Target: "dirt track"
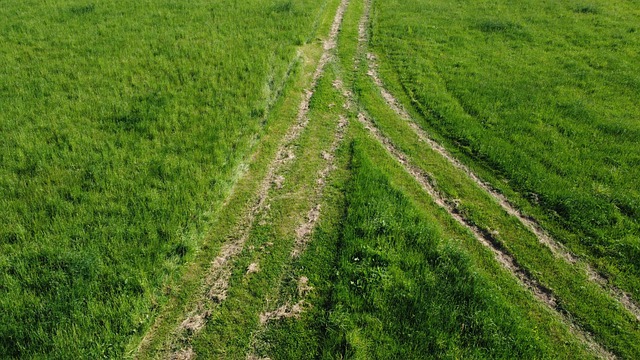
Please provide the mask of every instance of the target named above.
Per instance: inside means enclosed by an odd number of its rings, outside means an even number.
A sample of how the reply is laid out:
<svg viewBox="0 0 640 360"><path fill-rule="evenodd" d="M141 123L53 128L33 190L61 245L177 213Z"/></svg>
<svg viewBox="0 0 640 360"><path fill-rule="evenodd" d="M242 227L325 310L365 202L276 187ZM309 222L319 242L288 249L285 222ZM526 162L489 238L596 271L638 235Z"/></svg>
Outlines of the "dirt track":
<svg viewBox="0 0 640 360"><path fill-rule="evenodd" d="M323 76L326 66L334 58L338 35L349 0L342 0L337 10L327 39L323 44L323 51L311 79L310 86L302 95L295 121L282 140L253 199L244 212L231 238L223 245L218 256L212 261L203 283L204 291L187 315L173 331L171 343L166 348L165 358L176 359L192 359L196 354L191 347L182 345L188 343L188 339L199 333L216 307L226 299L234 261L243 250L258 217L270 210L270 193L275 189L281 189L286 180L282 168L296 159L293 146L307 127L310 103L319 80ZM611 285L587 263L576 256L554 239L533 219L525 215L503 195L481 179L426 133L412 118L397 99L386 89L378 73L377 57L367 51L369 18L371 9L371 0L365 0L365 11L358 25L358 55L354 60L354 68L360 67L362 59L366 59L367 73L378 89L388 107L405 120L420 140L458 169L493 198L505 212L517 219L560 259L584 267L591 280L605 289L640 321L640 309L626 293ZM598 344L589 333L581 329L559 305L552 291L538 282L518 264L514 257L506 251L495 237L472 223L458 211L455 204L439 192L431 176L418 167L381 132L363 111L358 111L357 119L377 142L414 178L439 207L443 209L462 226L471 232L477 240L492 252L496 260L539 300L567 324L575 336L583 341L598 356L612 360L615 356ZM335 168L335 153L345 136L348 120L346 116L340 116L331 146L322 153L326 166L317 174L312 203L306 214L305 221L297 227L291 257L296 258L304 251L321 215L321 201L328 177ZM260 326L266 326L270 321L299 315L305 308L304 295L301 300L294 304L286 303L274 310L260 313ZM339 78L333 85L343 94L347 109L358 109L358 105L352 94ZM252 262L247 274L260 271L260 264ZM250 353L247 358L254 358Z"/></svg>
<svg viewBox="0 0 640 360"><path fill-rule="evenodd" d="M553 292L539 283L520 267L512 256L502 249L501 244L490 234L482 230L466 219L458 212L455 205L438 192L429 175L425 173L409 161L407 156L394 146L390 139L383 135L364 113L360 112L357 118L371 134L404 168L421 186L437 205L444 209L461 225L471 231L479 242L492 251L496 260L539 300L556 313L567 324L575 335L588 345L593 352L603 358L614 359L614 355L598 344L589 333L581 329L563 309L559 307ZM400 103L385 87L378 74L375 54L366 53L368 70L367 72L377 87L389 108L406 121L420 139L455 167L462 171L477 185L485 191L510 215L515 217L538 238L540 242L550 248L554 255L574 264L578 262L577 257L571 253L561 244L557 242L534 220L524 215L501 194L481 179L466 166L448 152L443 146L431 139L423 129L419 127ZM367 31L371 8L371 0L365 0L365 9L359 24L358 49L361 57L365 53L368 41ZM627 294L612 286L608 286L612 294L640 321L640 311ZM605 287L606 280L586 264L590 279ZM350 94L345 89L344 94ZM353 103L353 98L347 100Z"/></svg>
<svg viewBox="0 0 640 360"><path fill-rule="evenodd" d="M332 52L336 46L337 37L349 0L342 0L337 10L327 39L323 45L323 51L312 78L310 88L305 91L299 106L296 121L286 134L276 153L275 157L268 167L267 173L259 188L252 205L245 212L239 224L234 232L236 235L222 246L220 253L212 263L204 281L205 295L200 298L186 317L175 330L173 338L185 343L188 338L198 334L204 326L213 308L226 299L232 268L232 260L239 255L248 239L257 216L269 208L269 194L272 188L280 186L285 179L280 171L283 166L294 159L292 147L294 142L298 139L308 124L309 105L319 79L322 75L327 64L331 60ZM302 250L306 238L315 224L319 215L319 205L309 212L309 219L298 231L300 240L293 252L298 252ZM168 354L166 358L175 359L191 359L196 353L189 347L185 348L179 347ZM332 166L332 161L320 177L324 181ZM169 347L176 347L176 343ZM333 149L337 148L337 143Z"/></svg>

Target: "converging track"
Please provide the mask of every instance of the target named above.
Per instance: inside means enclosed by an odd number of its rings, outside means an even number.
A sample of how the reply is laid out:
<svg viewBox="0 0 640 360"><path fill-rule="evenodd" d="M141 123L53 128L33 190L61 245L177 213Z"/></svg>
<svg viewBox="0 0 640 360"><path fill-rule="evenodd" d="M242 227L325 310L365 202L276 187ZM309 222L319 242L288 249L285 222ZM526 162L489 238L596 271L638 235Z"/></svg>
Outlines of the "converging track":
<svg viewBox="0 0 640 360"><path fill-rule="evenodd" d="M598 286L640 323L640 308L630 295L613 285L590 264L577 256L555 239L534 219L526 215L511 201L490 184L482 179L425 131L391 92L386 88L378 70L378 57L368 50L372 0L362 0L364 9L358 24L356 54L352 60L336 58L339 35L350 0L341 0L338 6L315 69L299 103L295 120L281 140L253 197L236 223L234 234L226 241L202 278L202 289L184 316L174 324L170 336L162 346L159 357L169 359L191 359L197 355L190 341L207 327L208 319L227 300L230 281L238 261L260 220L269 218L274 192L282 188L287 176L287 167L299 160L296 153L306 149L295 149L310 123L309 114L312 100L329 63L339 68L338 63L353 65L353 70L357 75L360 67L365 67L366 78L374 85L386 107L408 126L426 148L434 152L486 194L511 218L516 220L560 261L585 272L589 281ZM284 273L304 252L321 217L326 185L337 166L336 154L348 135L350 126L361 126L420 186L423 192L481 244L492 253L494 260L540 303L567 327L571 333L599 358L616 359L614 353L601 344L596 333L592 334L562 303L562 294L547 286L543 280L518 261L518 251L512 253L492 232L479 225L458 209L456 201L439 189L433 174L426 168L417 164L375 121L357 95L355 90L346 85L338 69L332 85L341 95L344 105L333 129L331 142L320 151L323 166L315 175L313 189L305 188L308 202L303 222L298 221L289 231L293 240L287 260L282 264L278 287L282 287ZM257 359L256 340L271 324L279 319L299 316L307 307L306 296L312 289L307 283L308 279L304 276L298 279L298 301L278 298L276 289L262 296L263 312L254 315L259 319L257 326L252 330L246 354L246 359ZM249 266L245 274L259 272L263 264L258 260ZM351 124L348 119L356 119L360 125Z"/></svg>

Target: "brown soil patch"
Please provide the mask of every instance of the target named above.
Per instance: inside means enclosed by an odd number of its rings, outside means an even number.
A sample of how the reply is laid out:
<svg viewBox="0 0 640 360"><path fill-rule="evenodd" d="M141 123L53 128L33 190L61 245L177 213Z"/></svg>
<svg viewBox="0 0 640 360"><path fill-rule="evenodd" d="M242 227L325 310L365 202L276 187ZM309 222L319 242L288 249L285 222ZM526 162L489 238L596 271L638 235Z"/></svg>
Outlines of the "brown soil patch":
<svg viewBox="0 0 640 360"><path fill-rule="evenodd" d="M258 263L251 263L248 267L246 273L247 275L256 273L260 271L260 267Z"/></svg>
<svg viewBox="0 0 640 360"><path fill-rule="evenodd" d="M271 312L266 312L260 315L260 322L263 326L268 322L273 320L277 320L285 318L298 318L303 312L306 304L304 300L300 300L300 301L292 305L288 303Z"/></svg>
<svg viewBox="0 0 640 360"><path fill-rule="evenodd" d="M195 354L192 348L190 346L189 348L180 350L172 354L170 357L171 360L190 360L194 358L195 358Z"/></svg>

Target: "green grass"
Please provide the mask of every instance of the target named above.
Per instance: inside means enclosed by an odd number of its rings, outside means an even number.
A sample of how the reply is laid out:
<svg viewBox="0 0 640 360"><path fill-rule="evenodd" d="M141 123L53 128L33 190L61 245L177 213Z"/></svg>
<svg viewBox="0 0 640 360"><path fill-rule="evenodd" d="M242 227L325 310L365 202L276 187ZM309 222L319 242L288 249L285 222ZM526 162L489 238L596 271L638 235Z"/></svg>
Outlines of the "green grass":
<svg viewBox="0 0 640 360"><path fill-rule="evenodd" d="M351 178L346 187L342 222L328 221L321 226L309 251L295 267L294 273L308 276L315 289L310 298L312 306L301 320L284 320L270 327L262 338L264 355L274 358L347 358L380 359L442 357L465 358L539 358L587 356L567 331L516 284L510 276L494 265L482 266L493 261L488 251L478 253L462 250L458 239L470 236L442 218L433 218L435 204L428 202L418 204L406 195L405 191L426 198L409 177L408 187L401 190L389 181L391 174L396 178L407 178L397 166L376 164L393 164L380 148L367 140L353 144L350 164ZM367 134L359 130L359 136Z"/></svg>
<svg viewBox="0 0 640 360"><path fill-rule="evenodd" d="M640 334L636 319L596 284L591 281L584 270L582 264L572 265L554 256L539 240L514 218L508 215L498 204L463 173L423 143L403 120L389 108L366 72L365 68L355 73L354 88L362 107L383 133L391 139L397 148L403 151L415 165L430 175L437 187L444 197L457 204L457 210L469 221L488 233L492 233L502 248L514 257L518 264L535 279L553 291L558 300L560 309L569 313L572 319L584 329L594 335L598 342L611 351L626 358L635 358L640 350L637 345Z"/></svg>
<svg viewBox="0 0 640 360"><path fill-rule="evenodd" d="M493 254L427 196L416 181L397 164L354 118L362 110L413 164L430 174L444 197L455 201L462 216L491 234L527 273L556 294L560 308L607 349L624 358L638 358L640 327L635 319L584 273L581 262L574 266L557 258L472 181L419 141L408 125L388 108L369 77L357 39L364 1L352 0L344 17L334 61L328 64L310 104L309 125L294 144L295 159L281 168L285 186L269 191L269 206L257 217L244 250L234 259L227 300L213 308L205 328L194 336L175 340L173 331L202 297L201 279L251 204L280 142L295 118L304 89L308 88L339 0L198 1L178 4L165 0L85 2L60 0L45 3L8 1L0 10L0 71L0 323L0 358L159 358L177 346L192 347L199 358L244 358L251 353L272 358L589 358L594 356L553 312L540 303L494 260ZM640 80L633 67L637 62L637 6L630 2L527 0L523 2L373 1L371 47L380 57L381 76L419 122L454 153L526 211L541 221L555 236L610 277L614 283L640 298L640 216L638 127ZM331 144L339 114L351 117L344 146L337 150L336 165L321 200L316 198L316 174L326 165L322 154ZM322 203L322 218L301 258L290 258L295 231L315 202ZM301 317L259 324L259 314L304 298L307 304ZM345 111L342 97L332 83L342 78L358 104ZM305 296L298 293L297 282L304 275L314 289ZM260 272L247 274L248 264L259 263Z"/></svg>
<svg viewBox="0 0 640 360"><path fill-rule="evenodd" d="M382 57L382 72L387 83L412 109L421 123L498 187L510 194L573 251L586 257L611 278L614 283L640 298L640 268L637 260L640 256L640 213L638 128L640 80L634 66L638 62L637 3L621 1L526 1L517 3L502 1L480 1L462 4L458 2L413 0L409 1L375 1L372 45Z"/></svg>
<svg viewBox="0 0 640 360"><path fill-rule="evenodd" d="M170 290L163 286L177 282L185 262L192 259L245 159L269 118L269 112L284 87L296 48L314 36L323 3L311 1L194 1L182 4L165 1L87 3L63 0L44 3L11 1L2 5L0 32L0 134L0 306L0 353L7 357L76 358L122 357L129 339L146 330Z"/></svg>
<svg viewBox="0 0 640 360"><path fill-rule="evenodd" d="M573 265L559 259L516 219L508 215L486 192L480 188L461 171L454 167L435 151L426 148L406 122L386 106L384 101L368 76L362 72L355 83L361 101L378 127L406 154L413 163L431 176L441 194L457 204L457 211L472 223L487 233L492 233L502 248L512 255L519 265L538 281L554 292L562 309L570 313L574 321L593 334L608 348L629 358L633 358L640 351L637 346L640 335L636 319L596 284L590 281L581 264Z"/></svg>

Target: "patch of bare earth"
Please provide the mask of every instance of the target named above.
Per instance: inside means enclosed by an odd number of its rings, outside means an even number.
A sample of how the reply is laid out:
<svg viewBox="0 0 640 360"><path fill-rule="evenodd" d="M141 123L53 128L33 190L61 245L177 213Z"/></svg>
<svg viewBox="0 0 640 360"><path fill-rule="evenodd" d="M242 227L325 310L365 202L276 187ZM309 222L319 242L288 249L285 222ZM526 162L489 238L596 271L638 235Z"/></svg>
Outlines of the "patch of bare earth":
<svg viewBox="0 0 640 360"><path fill-rule="evenodd" d="M304 300L301 300L294 304L285 304L273 311L267 312L260 314L260 322L263 326L268 322L273 320L277 320L287 318L296 318L300 316L303 312L306 304Z"/></svg>
<svg viewBox="0 0 640 360"><path fill-rule="evenodd" d="M260 271L260 267L258 263L251 263L248 267L246 273L247 275L257 273Z"/></svg>
<svg viewBox="0 0 640 360"><path fill-rule="evenodd" d="M176 352L171 355L170 360L190 360L194 358L195 358L195 354L192 349L193 348L189 347Z"/></svg>

